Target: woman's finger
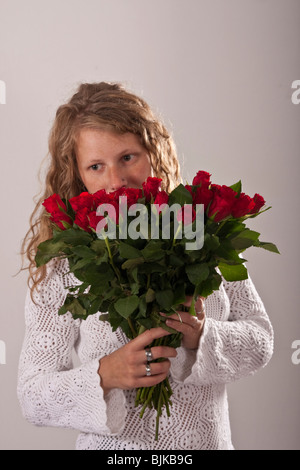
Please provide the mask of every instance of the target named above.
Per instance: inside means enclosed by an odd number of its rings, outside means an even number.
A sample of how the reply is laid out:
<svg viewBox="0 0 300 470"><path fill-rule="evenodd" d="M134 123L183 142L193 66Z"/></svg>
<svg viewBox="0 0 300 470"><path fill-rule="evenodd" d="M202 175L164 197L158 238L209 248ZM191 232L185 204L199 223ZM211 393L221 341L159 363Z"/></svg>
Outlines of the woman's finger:
<svg viewBox="0 0 300 470"><path fill-rule="evenodd" d="M171 315L167 315L163 313L160 314L168 319L167 320L172 320L185 324L192 325L197 321L197 317L195 317L189 314L188 312L179 311L176 313Z"/></svg>
<svg viewBox="0 0 300 470"><path fill-rule="evenodd" d="M132 346L134 350L139 351L142 349L144 349L148 346L156 339L158 339L171 334L164 329L162 328L153 328L151 329L146 331L133 340L132 341Z"/></svg>
<svg viewBox="0 0 300 470"><path fill-rule="evenodd" d="M170 362L169 360L165 360L157 363L143 364L141 365L136 368L136 372L135 374L136 378L147 377L153 376L163 374L167 374L169 370L170 366ZM147 372L149 375L147 376Z"/></svg>
<svg viewBox="0 0 300 470"><path fill-rule="evenodd" d="M151 357L149 361L149 355L146 354L146 351L149 351L149 348L144 349L140 351L136 352L136 360L138 364L146 364L147 362L151 362L156 360L158 359L162 359L173 358L177 356L177 352L174 348L166 346L155 346L151 348L150 347Z"/></svg>

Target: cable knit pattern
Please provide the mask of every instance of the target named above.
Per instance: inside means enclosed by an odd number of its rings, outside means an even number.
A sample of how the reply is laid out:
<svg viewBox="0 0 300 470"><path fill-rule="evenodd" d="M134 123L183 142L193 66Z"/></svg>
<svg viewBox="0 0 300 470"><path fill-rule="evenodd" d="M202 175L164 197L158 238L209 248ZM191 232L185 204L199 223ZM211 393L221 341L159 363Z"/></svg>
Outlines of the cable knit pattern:
<svg viewBox="0 0 300 470"><path fill-rule="evenodd" d="M197 352L179 348L177 357L171 360L170 382L173 390L171 418L164 411L161 418L159 441L155 442L155 427L156 411L147 409L143 418L139 419L139 410L134 407L135 391L113 390L104 398L98 373L100 359L126 344L128 340L120 329L113 333L109 323L100 321L98 315L90 316L86 321L74 320L71 315L58 316L57 311L64 302L67 287L78 283L72 274L68 274L68 265L66 261L49 264L47 278L42 283L33 303L28 292L25 305L26 332L19 365L18 396L25 418L35 425L73 428L80 431L76 448L83 450L117 449L168 450L233 449L231 438L226 388L226 384L251 374L267 364L273 354L273 330L262 302L251 280L231 283L223 282L219 291L213 293L206 301L206 311L207 317L202 337ZM75 348L81 363L81 367L73 368L72 353Z"/></svg>

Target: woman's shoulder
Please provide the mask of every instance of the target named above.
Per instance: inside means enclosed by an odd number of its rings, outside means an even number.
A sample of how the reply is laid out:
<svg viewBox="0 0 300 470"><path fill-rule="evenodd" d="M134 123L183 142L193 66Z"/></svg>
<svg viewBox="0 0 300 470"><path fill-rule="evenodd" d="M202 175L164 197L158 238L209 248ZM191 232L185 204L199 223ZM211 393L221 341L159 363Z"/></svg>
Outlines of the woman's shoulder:
<svg viewBox="0 0 300 470"><path fill-rule="evenodd" d="M38 284L35 289L31 287L33 286L29 286L29 290L31 293L31 297L34 303L38 303L47 301L51 302L50 298L60 298L61 296L65 296L68 288L81 284L70 271L68 259L54 259L47 263L46 268L46 272L44 277Z"/></svg>

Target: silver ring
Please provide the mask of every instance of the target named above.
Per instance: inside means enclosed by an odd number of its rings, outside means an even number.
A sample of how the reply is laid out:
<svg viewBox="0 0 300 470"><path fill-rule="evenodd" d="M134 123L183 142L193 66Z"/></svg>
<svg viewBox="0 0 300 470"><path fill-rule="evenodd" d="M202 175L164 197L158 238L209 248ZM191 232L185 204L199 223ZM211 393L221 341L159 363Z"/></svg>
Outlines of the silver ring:
<svg viewBox="0 0 300 470"><path fill-rule="evenodd" d="M150 348L147 348L145 351L146 357L148 362L153 361L153 357L152 352Z"/></svg>
<svg viewBox="0 0 300 470"><path fill-rule="evenodd" d="M149 363L147 363L146 367L145 365L146 369L146 376L148 377L152 375L151 372L151 368Z"/></svg>
<svg viewBox="0 0 300 470"><path fill-rule="evenodd" d="M197 315L203 315L204 314L205 316L206 311L205 313L205 308L203 308L200 312L196 312Z"/></svg>

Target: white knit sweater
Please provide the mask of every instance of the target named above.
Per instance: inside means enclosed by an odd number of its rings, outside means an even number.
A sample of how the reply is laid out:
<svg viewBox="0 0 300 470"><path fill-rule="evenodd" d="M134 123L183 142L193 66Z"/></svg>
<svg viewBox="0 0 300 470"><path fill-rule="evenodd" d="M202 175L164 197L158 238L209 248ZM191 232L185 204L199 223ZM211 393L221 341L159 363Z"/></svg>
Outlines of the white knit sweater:
<svg viewBox="0 0 300 470"><path fill-rule="evenodd" d="M179 347L177 357L171 360L170 381L173 392L170 418L163 412L160 422L159 442L155 442L155 410L147 410L142 420L139 416L139 408L134 408L135 390L125 391L114 389L104 398L98 373L99 359L124 345L128 340L120 329L113 333L109 323L99 321L99 315L90 316L86 321L74 320L70 314L58 317L57 311L63 303L66 295L65 286L74 285L74 276L67 274L68 266L65 261L49 267L47 276L35 298L37 305L33 303L28 292L25 309L26 321L26 332L19 367L18 396L24 416L34 425L73 428L80 431L76 448L84 450L116 449L167 450L233 449L229 420L226 384L251 374L267 364L273 354L273 330L262 302L251 280L231 283L223 282L219 290L206 299L206 322L198 351L192 351ZM82 366L74 368L72 364L72 353L75 348Z"/></svg>

